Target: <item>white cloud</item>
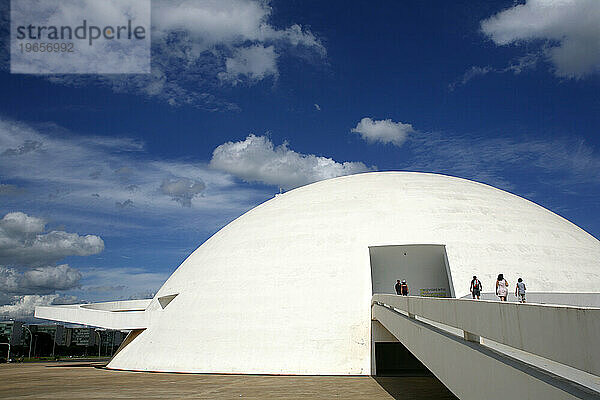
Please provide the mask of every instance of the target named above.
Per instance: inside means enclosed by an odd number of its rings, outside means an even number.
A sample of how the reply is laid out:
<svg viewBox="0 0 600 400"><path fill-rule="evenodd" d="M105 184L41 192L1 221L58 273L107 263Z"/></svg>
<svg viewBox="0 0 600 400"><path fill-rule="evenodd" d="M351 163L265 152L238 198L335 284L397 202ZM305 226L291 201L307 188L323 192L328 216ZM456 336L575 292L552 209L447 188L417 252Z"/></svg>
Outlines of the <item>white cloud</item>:
<svg viewBox="0 0 600 400"><path fill-rule="evenodd" d="M223 43L232 43L247 40L257 40L262 25L266 25L266 20L270 13L270 9L266 3L261 1L229 0L206 0L201 2L186 0L170 1L155 1L153 9L153 24L159 36L165 36L174 31L185 31L197 39L197 45L204 49Z"/></svg>
<svg viewBox="0 0 600 400"><path fill-rule="evenodd" d="M65 290L73 288L77 286L82 276L80 272L66 264L61 264L63 265L40 267L31 269L23 273L27 286L34 289L51 290Z"/></svg>
<svg viewBox="0 0 600 400"><path fill-rule="evenodd" d="M81 236L75 233L69 233L62 231L53 231L44 233L45 223L42 219L30 216L21 212L13 212L5 215L0 221L0 264L7 265L40 265L52 263L71 255L84 256L100 253L104 247L104 243L100 237L93 235Z"/></svg>
<svg viewBox="0 0 600 400"><path fill-rule="evenodd" d="M281 41L294 46L303 46L314 49L320 53L325 54L325 48L312 33L295 24L285 29L278 29L269 24L269 20L272 10L267 1L259 0L205 0L200 2L193 0L160 0L153 3L153 24L159 37L167 36L173 32L183 31L195 39L192 51L196 54L219 45L234 47L245 42L258 42Z"/></svg>
<svg viewBox="0 0 600 400"><path fill-rule="evenodd" d="M498 45L507 45L538 41L544 41L543 53L553 63L556 76L571 78L580 78L600 71L600 13L600 2L596 0L527 0L526 4L519 4L500 12L481 22L481 30Z"/></svg>
<svg viewBox="0 0 600 400"><path fill-rule="evenodd" d="M10 295L37 294L52 294L57 290L67 290L77 287L82 276L80 272L66 264L61 265L38 267L21 272L14 268L0 266L0 292Z"/></svg>
<svg viewBox="0 0 600 400"><path fill-rule="evenodd" d="M200 180L193 180L185 178L181 178L177 179L165 179L162 183L160 187L161 192L169 196L174 200L178 202L185 207L191 207L191 200L205 189L206 185Z"/></svg>
<svg viewBox="0 0 600 400"><path fill-rule="evenodd" d="M57 293L50 295L26 295L21 297L12 304L0 306L0 316L11 318L19 318L30 317L34 314L35 307L51 305L54 301L60 297Z"/></svg>
<svg viewBox="0 0 600 400"><path fill-rule="evenodd" d="M43 219L20 212L10 212L0 219L0 304L12 303L12 305L0 307L0 315L12 316L27 313L40 302L46 304L58 297L57 291L71 290L78 287L82 276L80 271L66 264L52 265L57 261L68 256L86 256L99 253L104 249L104 243L100 237L93 235L82 236L60 230L46 231L46 223Z"/></svg>
<svg viewBox="0 0 600 400"><path fill-rule="evenodd" d="M250 47L237 49L232 57L226 59L226 72L219 73L219 78L225 81L230 81L235 84L241 81L242 76L250 81L259 81L269 76L278 77L277 60L277 55L273 46L265 47L262 45L256 45Z"/></svg>
<svg viewBox="0 0 600 400"><path fill-rule="evenodd" d="M317 181L334 177L368 171L371 169L360 162L347 162L339 163L330 158L298 153L290 149L286 143L276 147L266 136L249 135L245 140L236 142L228 142L219 146L214 150L212 159L210 163L211 167L227 172L248 182L260 182L285 188L291 188Z"/></svg>
<svg viewBox="0 0 600 400"><path fill-rule="evenodd" d="M42 232L45 227L45 223L43 219L27 215L20 212L13 212L5 215L0 222L0 230L1 234L0 239L3 244L7 242L9 237L15 237L17 240L23 237Z"/></svg>
<svg viewBox="0 0 600 400"><path fill-rule="evenodd" d="M361 119L356 126L350 131L359 134L365 140L370 143L380 142L385 144L390 143L400 147L406 141L409 135L415 131L411 124L405 124L401 122L394 122L390 119L382 120L373 120L370 118L366 117Z"/></svg>
<svg viewBox="0 0 600 400"><path fill-rule="evenodd" d="M159 35L168 35L171 31L183 30L200 40L205 49L219 43L227 43L245 40L257 40L262 26L266 24L266 20L271 11L266 2L260 1L228 0L207 0L200 2L187 0L170 1L156 1L153 10L153 25Z"/></svg>
<svg viewBox="0 0 600 400"><path fill-rule="evenodd" d="M148 298L150 293L155 293L168 277L170 271L153 272L140 268L113 268L85 267L78 270L65 265L38 268L22 272L12 268L0 267L0 316L23 317L32 316L35 306L55 304L71 304L95 301L127 299L135 297ZM63 293L68 289L68 294Z"/></svg>

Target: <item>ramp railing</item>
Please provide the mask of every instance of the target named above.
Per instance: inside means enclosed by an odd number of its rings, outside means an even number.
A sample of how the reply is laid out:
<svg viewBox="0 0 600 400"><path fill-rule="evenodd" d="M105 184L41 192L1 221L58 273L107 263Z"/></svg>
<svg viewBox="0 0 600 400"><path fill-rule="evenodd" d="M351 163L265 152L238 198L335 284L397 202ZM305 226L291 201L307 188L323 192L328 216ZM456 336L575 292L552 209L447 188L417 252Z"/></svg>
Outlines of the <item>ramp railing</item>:
<svg viewBox="0 0 600 400"><path fill-rule="evenodd" d="M376 294L372 298L372 304L390 307L406 314L410 317L416 316L455 328L463 330L465 339L479 343L481 337L587 372L600 377L600 308L593 308L525 303L527 304L446 298L433 298Z"/></svg>
<svg viewBox="0 0 600 400"><path fill-rule="evenodd" d="M38 318L92 326L108 329L120 329L124 330L143 329L147 328L149 315L145 310L153 299L147 299L143 300L135 300L99 303L52 306L38 306L35 310L35 317Z"/></svg>

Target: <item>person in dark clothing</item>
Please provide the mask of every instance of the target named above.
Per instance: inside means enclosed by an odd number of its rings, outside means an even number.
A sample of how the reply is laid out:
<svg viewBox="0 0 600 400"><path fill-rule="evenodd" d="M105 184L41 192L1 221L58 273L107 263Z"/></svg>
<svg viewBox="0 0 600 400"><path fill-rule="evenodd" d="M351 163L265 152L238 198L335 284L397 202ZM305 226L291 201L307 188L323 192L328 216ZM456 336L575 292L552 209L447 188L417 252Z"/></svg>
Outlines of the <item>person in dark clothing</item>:
<svg viewBox="0 0 600 400"><path fill-rule="evenodd" d="M473 299L477 298L479 301L482 288L482 284L481 283L477 278L478 277L474 276L471 282L470 289Z"/></svg>
<svg viewBox="0 0 600 400"><path fill-rule="evenodd" d="M396 284L395 285L395 290L397 295L401 295L401 284L400 280L397 280Z"/></svg>
<svg viewBox="0 0 600 400"><path fill-rule="evenodd" d="M401 285L401 295L406 296L408 296L409 292L409 289L406 280L402 280Z"/></svg>

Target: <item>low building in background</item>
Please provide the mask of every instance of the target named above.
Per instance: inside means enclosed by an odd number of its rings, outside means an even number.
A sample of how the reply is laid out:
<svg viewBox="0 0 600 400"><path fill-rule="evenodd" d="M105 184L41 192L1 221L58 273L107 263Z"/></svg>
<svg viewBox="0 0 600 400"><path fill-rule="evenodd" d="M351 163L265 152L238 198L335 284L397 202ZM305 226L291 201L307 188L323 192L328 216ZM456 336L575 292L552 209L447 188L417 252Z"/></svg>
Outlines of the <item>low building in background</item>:
<svg viewBox="0 0 600 400"><path fill-rule="evenodd" d="M23 322L19 321L10 320L6 321L0 321L0 337L4 337L11 346L21 346L23 342Z"/></svg>
<svg viewBox="0 0 600 400"><path fill-rule="evenodd" d="M121 344L125 338L126 333L121 331L115 330L99 330L100 335L101 339L101 355L112 356L116 350Z"/></svg>
<svg viewBox="0 0 600 400"><path fill-rule="evenodd" d="M0 322L0 343L11 343L11 358L30 355L34 358L39 357L58 356L77 356L98 355L99 345L100 343L100 355L105 356L112 356L123 342L129 331L99 329L87 326L66 326L62 324L27 324L22 321L7 320ZM6 354L3 349L0 349L0 355Z"/></svg>
<svg viewBox="0 0 600 400"><path fill-rule="evenodd" d="M66 346L67 338L67 330L64 325L56 324L48 324L44 325L34 325L36 329L34 330L38 333L45 333L51 336L55 344L59 346Z"/></svg>

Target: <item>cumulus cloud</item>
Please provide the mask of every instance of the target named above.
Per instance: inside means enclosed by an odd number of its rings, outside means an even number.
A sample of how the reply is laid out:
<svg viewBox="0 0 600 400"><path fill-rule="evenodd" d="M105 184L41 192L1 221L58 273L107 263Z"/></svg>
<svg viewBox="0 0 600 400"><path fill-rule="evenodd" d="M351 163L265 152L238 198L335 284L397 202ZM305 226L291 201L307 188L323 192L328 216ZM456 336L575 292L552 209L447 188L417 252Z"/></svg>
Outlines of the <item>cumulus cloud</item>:
<svg viewBox="0 0 600 400"><path fill-rule="evenodd" d="M0 315L15 317L31 314L36 305L50 304L60 297L56 292L79 288L83 274L77 269L66 264L52 265L57 261L68 256L85 256L99 253L104 247L104 243L100 237L93 235L84 236L59 230L46 231L46 223L43 219L20 212L13 212L5 215L0 221L0 306ZM68 298L60 301L69 301Z"/></svg>
<svg viewBox="0 0 600 400"><path fill-rule="evenodd" d="M290 149L287 143L277 146L272 143L269 138L262 136L249 135L245 140L236 142L229 142L222 144L215 149L210 163L211 167L227 172L248 182L260 182L271 185L277 185L284 188L292 188L320 180L372 170L360 162L337 162L330 158L323 157L310 154L302 154Z"/></svg>
<svg viewBox="0 0 600 400"><path fill-rule="evenodd" d="M31 317L35 311L35 307L54 304L54 301L60 297L57 293L50 295L26 295L19 298L11 304L0 306L0 316L8 318L22 319L23 318Z"/></svg>
<svg viewBox="0 0 600 400"><path fill-rule="evenodd" d="M158 0L153 5L153 24L158 37L167 36L176 31L184 31L195 40L195 51L199 52L220 45L235 46L241 43L250 42L282 41L295 46L304 46L312 48L321 53L326 51L317 38L310 31L304 30L299 24L294 24L285 29L277 29L268 22L273 11L267 1L245 0L207 0L200 2L193 0Z"/></svg>
<svg viewBox="0 0 600 400"><path fill-rule="evenodd" d="M165 179L162 183L160 187L161 192L171 197L171 199L178 202L185 207L191 207L191 202L193 198L204 191L206 187L203 181L184 178L180 178L176 179Z"/></svg>
<svg viewBox="0 0 600 400"><path fill-rule="evenodd" d="M66 264L61 264L63 265L42 267L36 268L26 271L23 275L26 281L26 285L32 289L55 290L66 290L77 286L82 276L80 272Z"/></svg>
<svg viewBox="0 0 600 400"><path fill-rule="evenodd" d="M241 81L242 76L252 82L261 80L268 76L278 77L277 61L277 55L273 46L264 47L263 45L256 45L250 47L237 49L232 57L226 58L226 72L219 73L219 78L226 81L230 81L235 84Z"/></svg>
<svg viewBox="0 0 600 400"><path fill-rule="evenodd" d="M500 12L481 22L481 30L497 45L510 45L537 41L542 43L542 54L554 65L554 71L557 76L569 78L580 78L600 71L600 12L600 2L596 0L527 0L526 4L519 4Z"/></svg>
<svg viewBox="0 0 600 400"><path fill-rule="evenodd" d="M19 212L13 212L5 215L0 221L0 265L40 265L52 263L71 255L84 256L100 253L104 247L104 242L100 237L93 235L81 236L77 234L57 230L45 233L45 223L42 219Z"/></svg>
<svg viewBox="0 0 600 400"><path fill-rule="evenodd" d="M411 124L405 124L401 122L394 122L390 119L382 120L376 120L366 117L361 119L356 126L351 132L360 134L363 139L370 143L380 142L385 144L390 143L397 146L401 146L407 139L410 133L415 132Z"/></svg>
<svg viewBox="0 0 600 400"><path fill-rule="evenodd" d="M73 268L66 264L61 265L38 267L21 272L14 268L0 266L0 283L1 291L12 296L28 294L52 294L57 290L66 290L74 288L78 286L82 275L78 270Z"/></svg>

